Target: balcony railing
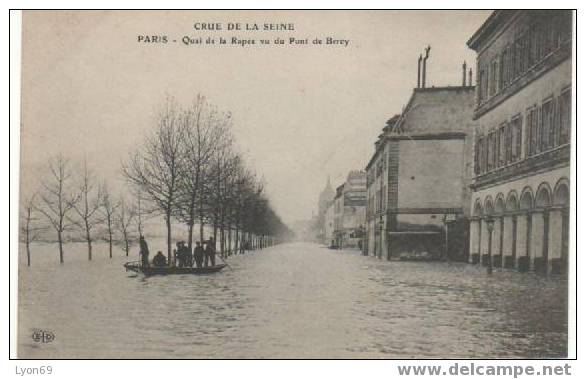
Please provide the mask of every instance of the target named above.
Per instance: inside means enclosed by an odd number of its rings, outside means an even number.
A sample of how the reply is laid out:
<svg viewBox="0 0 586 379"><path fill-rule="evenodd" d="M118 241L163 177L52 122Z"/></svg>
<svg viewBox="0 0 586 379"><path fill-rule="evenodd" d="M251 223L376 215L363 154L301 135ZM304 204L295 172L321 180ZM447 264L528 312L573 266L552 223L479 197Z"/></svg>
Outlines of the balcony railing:
<svg viewBox="0 0 586 379"><path fill-rule="evenodd" d="M518 162L497 168L485 173L476 176L470 187L475 190L486 187L508 179L527 175L551 168L554 168L570 162L571 149L570 144L565 144L552 149L526 158Z"/></svg>

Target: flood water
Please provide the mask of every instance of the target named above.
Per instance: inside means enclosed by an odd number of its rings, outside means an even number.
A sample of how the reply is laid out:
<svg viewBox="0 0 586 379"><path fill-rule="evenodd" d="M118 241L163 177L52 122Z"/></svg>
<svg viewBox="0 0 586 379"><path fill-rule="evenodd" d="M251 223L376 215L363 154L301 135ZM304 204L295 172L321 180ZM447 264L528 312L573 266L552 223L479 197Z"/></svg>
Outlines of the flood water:
<svg viewBox="0 0 586 379"><path fill-rule="evenodd" d="M108 259L105 245L96 246L92 263L86 260L83 244L67 244L65 264L59 266L56 245L33 246L33 265L27 268L22 255L19 273L19 358L468 358L560 357L567 355L567 282L558 278L545 278L538 275L496 271L490 278L481 267L460 263L389 262L362 256L356 251L336 251L308 243L291 243L228 258L230 267L217 274L204 276L166 276L145 278L125 272L121 264L127 260L117 249L113 260ZM31 337L35 328L51 331L56 339L49 343L34 342Z"/></svg>

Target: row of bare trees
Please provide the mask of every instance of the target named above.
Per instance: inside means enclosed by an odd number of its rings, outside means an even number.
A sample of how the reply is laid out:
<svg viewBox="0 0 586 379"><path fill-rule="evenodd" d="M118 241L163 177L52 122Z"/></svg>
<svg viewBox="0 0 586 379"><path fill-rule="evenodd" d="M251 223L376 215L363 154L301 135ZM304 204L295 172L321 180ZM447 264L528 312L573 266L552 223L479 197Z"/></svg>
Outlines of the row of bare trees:
<svg viewBox="0 0 586 379"><path fill-rule="evenodd" d="M109 257L112 258L114 244L120 244L127 255L138 234L134 230L138 216L137 205L123 198L114 199L105 183L99 183L97 177L85 160L80 167L74 167L68 159L60 154L48 160L47 167L47 175L41 179L39 189L22 202L21 219L21 238L25 244L27 256L27 265L31 265L31 243L40 239L50 239L51 230L55 234L59 249L59 262L64 263L64 245L67 241L66 237L76 232L87 245L88 260L92 260L93 243L98 239L105 239L109 245Z"/></svg>
<svg viewBox="0 0 586 379"><path fill-rule="evenodd" d="M155 116L156 123L137 150L123 163L122 172L133 190L123 192L134 194L131 198L113 196L105 183L101 182L85 160L81 165L74 165L61 154L49 159L46 172L36 192L24 201L21 216L21 237L26 246L28 264L30 265L30 247L32 242L54 233L59 247L59 262L64 262L64 245L72 234L87 245L88 260L92 260L94 242L99 239L107 241L111 259L114 244L119 244L127 255L133 243L143 232L143 217L162 217L166 227L166 245L168 257L172 258L172 224L180 223L186 225L187 245L192 250L196 226L199 238L203 243L205 226L211 229L214 240L218 242L222 256L250 248L263 247L288 237L292 234L272 209L263 191L263 182L247 167L235 147L232 131L232 118L230 113L220 111L199 94L190 105L182 106L170 97Z"/></svg>
<svg viewBox="0 0 586 379"><path fill-rule="evenodd" d="M253 172L246 167L241 156L235 148L232 132L232 118L230 113L220 111L199 94L189 105L180 105L173 98L168 98L157 114L155 127L145 138L142 144L123 165L123 172L128 180L144 197L148 206L149 213L162 216L166 227L166 244L168 258L172 259L172 228L175 221L186 225L188 249L193 248L194 228L199 225L199 239L203 241L205 225L212 227L214 240L220 242L220 251L223 256L229 251L241 251L250 244L261 247L268 243L286 237L289 231L272 209L263 192L263 185Z"/></svg>

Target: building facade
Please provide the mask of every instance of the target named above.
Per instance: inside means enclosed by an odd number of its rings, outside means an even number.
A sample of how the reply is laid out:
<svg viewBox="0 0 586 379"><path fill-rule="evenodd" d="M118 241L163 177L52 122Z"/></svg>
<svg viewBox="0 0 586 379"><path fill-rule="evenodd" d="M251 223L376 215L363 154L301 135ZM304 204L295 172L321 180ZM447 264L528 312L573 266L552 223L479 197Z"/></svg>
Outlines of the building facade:
<svg viewBox="0 0 586 379"><path fill-rule="evenodd" d="M336 195L333 202L334 214L334 235L335 245L339 247L350 248L357 248L362 249L364 237L366 206L366 176L364 172L360 171L351 171L348 175L346 181L336 189Z"/></svg>
<svg viewBox="0 0 586 379"><path fill-rule="evenodd" d="M477 52L477 88L474 118L478 123L475 131L473 192L471 202L473 217L470 227L470 261L487 263L490 255L493 265L524 270L563 272L567 269L568 254L570 153L571 130L572 42L572 11L546 11L502 10L494 12L468 42L468 46Z"/></svg>
<svg viewBox="0 0 586 379"><path fill-rule="evenodd" d="M467 260L468 248L467 236L470 194L469 186L472 174L472 142L474 98L474 87L463 82L462 86L446 87L416 88L402 114L389 120L376 144L376 151L367 167L367 218L368 254L388 259L405 255L425 253L432 257ZM452 256L447 258L448 251Z"/></svg>
<svg viewBox="0 0 586 379"><path fill-rule="evenodd" d="M386 221L389 177L389 172L387 168L390 145L387 136L391 129L401 116L396 115L387 121L386 125L375 144L375 152L366 167L367 187L366 228L366 237L364 251L364 255L374 255L380 258L387 253L387 240L384 230L386 229L387 219Z"/></svg>
<svg viewBox="0 0 586 379"><path fill-rule="evenodd" d="M328 204L325 214L324 221L324 243L328 246L335 246L334 231L334 199L332 199Z"/></svg>

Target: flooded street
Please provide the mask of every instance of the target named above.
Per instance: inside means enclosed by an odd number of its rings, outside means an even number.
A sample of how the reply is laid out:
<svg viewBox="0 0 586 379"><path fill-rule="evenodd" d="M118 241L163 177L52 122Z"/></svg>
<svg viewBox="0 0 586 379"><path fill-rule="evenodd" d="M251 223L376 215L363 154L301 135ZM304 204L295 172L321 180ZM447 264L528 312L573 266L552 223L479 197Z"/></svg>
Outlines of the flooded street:
<svg viewBox="0 0 586 379"><path fill-rule="evenodd" d="M307 243L291 243L232 257L228 261L231 267L215 275L144 277L125 272L121 264L127 260L117 249L114 259L108 260L105 245L97 245L93 262L86 262L83 244L68 244L65 265L58 265L56 245L34 246L33 266L27 268L21 256L19 287L20 314L18 358L419 358L560 357L566 355L567 323L567 283L557 278L545 278L531 274L497 271L489 278L481 267L460 263L389 262L362 256L356 251L337 251ZM53 332L56 340L45 344L34 342L31 337L34 327Z"/></svg>

